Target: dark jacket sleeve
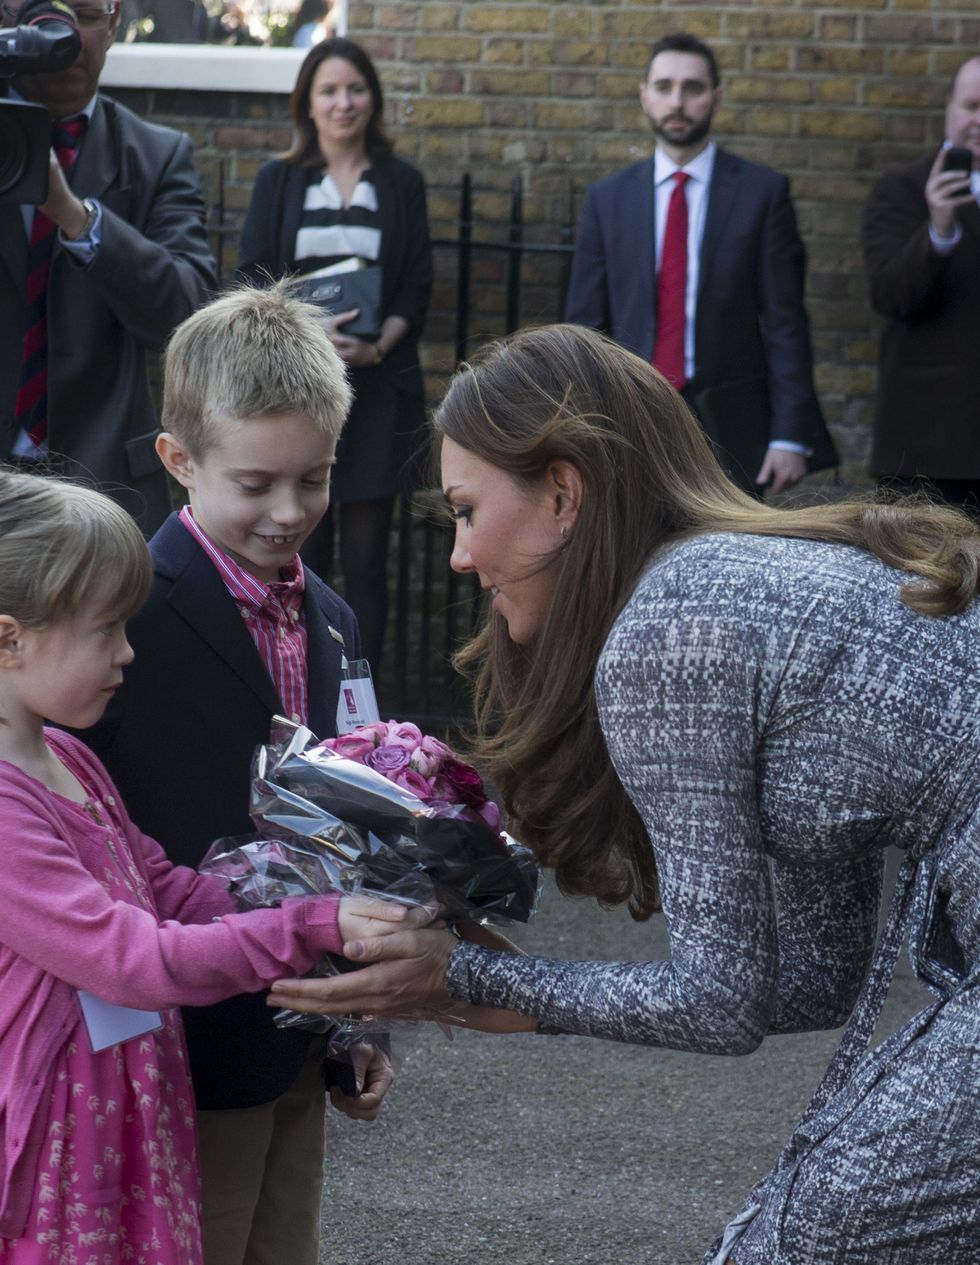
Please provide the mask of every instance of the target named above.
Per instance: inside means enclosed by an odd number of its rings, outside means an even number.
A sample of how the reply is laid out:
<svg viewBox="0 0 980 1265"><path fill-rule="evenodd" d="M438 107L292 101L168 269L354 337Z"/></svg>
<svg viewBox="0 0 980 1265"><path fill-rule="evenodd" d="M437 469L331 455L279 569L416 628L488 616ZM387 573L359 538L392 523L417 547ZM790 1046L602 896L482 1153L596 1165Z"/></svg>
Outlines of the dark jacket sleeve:
<svg viewBox="0 0 980 1265"><path fill-rule="evenodd" d="M111 189L102 198L101 243L91 262L84 266L89 281L124 328L142 345L152 350L161 350L175 327L206 301L217 284L205 229L205 210L189 137L169 129L141 126L138 149L127 145L126 120L119 119L113 103L104 102L110 126L115 127L124 176L137 188L148 180L153 184L141 200L130 197L124 208L113 209L117 196Z"/></svg>
<svg viewBox="0 0 980 1265"><path fill-rule="evenodd" d="M787 440L812 445L813 414L819 407L815 399L810 332L805 300L806 257L786 177L774 173L765 200L760 239L757 285L759 319L764 335L768 368L771 415L771 439Z"/></svg>
<svg viewBox="0 0 980 1265"><path fill-rule="evenodd" d="M237 275L239 279L258 284L267 283L270 278L280 276L287 265L281 254L280 244L284 188L287 169L285 164L276 159L262 165L257 176L248 208L240 242Z"/></svg>
<svg viewBox="0 0 980 1265"><path fill-rule="evenodd" d="M596 202L596 186L591 186L587 191L581 214L573 260L564 317L569 322L608 332L610 327L607 267Z"/></svg>
<svg viewBox="0 0 980 1265"><path fill-rule="evenodd" d="M933 306L939 298L942 280L949 267L950 257L941 255L932 248L928 232L929 214L924 192L924 174L920 183L918 169L904 169L884 174L875 184L863 211L861 225L861 240L872 305L881 315L900 320L913 320Z"/></svg>
<svg viewBox="0 0 980 1265"><path fill-rule="evenodd" d="M398 315L404 318L411 326L410 335L417 337L421 332L429 304L433 280L433 266L424 181L420 173L408 164L397 162L397 185L400 205L397 209L397 221L401 227L398 255L399 265L392 280L393 287L385 305L384 316ZM382 243L383 256L387 253Z"/></svg>

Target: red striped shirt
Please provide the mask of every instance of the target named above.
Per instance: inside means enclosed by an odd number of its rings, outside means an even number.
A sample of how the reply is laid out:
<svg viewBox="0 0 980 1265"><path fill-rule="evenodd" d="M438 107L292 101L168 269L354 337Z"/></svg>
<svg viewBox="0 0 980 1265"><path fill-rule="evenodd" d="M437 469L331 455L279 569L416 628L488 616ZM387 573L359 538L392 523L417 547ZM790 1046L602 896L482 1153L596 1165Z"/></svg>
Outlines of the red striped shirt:
<svg viewBox="0 0 980 1265"><path fill-rule="evenodd" d="M240 566L206 536L195 520L189 505L180 510L180 520L214 564L231 597L235 602L280 698L284 714L296 723L308 724L308 641L303 610L305 579L302 563L298 554L284 570L285 580L271 585L264 584Z"/></svg>

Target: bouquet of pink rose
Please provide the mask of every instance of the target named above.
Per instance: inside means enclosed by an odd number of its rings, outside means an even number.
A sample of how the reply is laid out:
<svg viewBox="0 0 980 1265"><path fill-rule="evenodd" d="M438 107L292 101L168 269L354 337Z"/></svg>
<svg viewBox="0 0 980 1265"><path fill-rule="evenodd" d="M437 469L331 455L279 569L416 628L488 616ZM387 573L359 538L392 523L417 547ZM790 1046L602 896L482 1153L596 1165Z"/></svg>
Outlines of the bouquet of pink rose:
<svg viewBox="0 0 980 1265"><path fill-rule="evenodd" d="M500 813L488 798L477 770L456 758L445 744L406 722L374 723L337 738L318 741L309 731L276 717L271 744L258 749L253 768L250 814L263 837L256 841L218 840L202 864L202 870L224 876L241 907L276 904L288 896L332 889L347 891L367 890L438 908L445 917L527 921L535 909L539 884L538 867L531 852L499 830Z"/></svg>
<svg viewBox="0 0 980 1265"><path fill-rule="evenodd" d="M532 853L499 830L500 812L487 797L478 771L456 758L446 745L406 722L375 723L322 743L304 728L276 716L270 743L256 751L251 788L251 816L262 836L256 840L224 839L214 843L199 868L224 878L240 909L279 905L285 898L329 891L368 891L407 903L425 905L447 918L529 920L536 906L540 875ZM334 1022L280 1010L275 1023L324 1030ZM319 974L354 968L346 959L329 957L318 969ZM349 1020L348 1036L373 1031L371 1020Z"/></svg>
<svg viewBox="0 0 980 1265"><path fill-rule="evenodd" d="M497 805L487 797L481 776L474 767L456 758L451 749L437 738L425 734L413 723L392 721L365 725L345 735L322 741L319 746L340 756L363 764L419 798L436 815L456 815L459 806L470 807L493 829L500 830L500 814Z"/></svg>

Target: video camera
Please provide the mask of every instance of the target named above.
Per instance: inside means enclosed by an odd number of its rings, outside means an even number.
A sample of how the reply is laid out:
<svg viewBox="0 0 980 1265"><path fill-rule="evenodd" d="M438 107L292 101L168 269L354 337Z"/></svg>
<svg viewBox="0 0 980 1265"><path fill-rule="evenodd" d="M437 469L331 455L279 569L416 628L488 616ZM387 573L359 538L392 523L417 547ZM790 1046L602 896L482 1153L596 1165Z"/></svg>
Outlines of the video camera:
<svg viewBox="0 0 980 1265"><path fill-rule="evenodd" d="M0 80L31 74L64 70L74 63L82 48L74 12L63 0L26 0L17 14L21 24L11 28L0 28ZM0 202L43 203L47 196L49 154L51 141L51 120L45 107L30 103L15 102L0 98Z"/></svg>

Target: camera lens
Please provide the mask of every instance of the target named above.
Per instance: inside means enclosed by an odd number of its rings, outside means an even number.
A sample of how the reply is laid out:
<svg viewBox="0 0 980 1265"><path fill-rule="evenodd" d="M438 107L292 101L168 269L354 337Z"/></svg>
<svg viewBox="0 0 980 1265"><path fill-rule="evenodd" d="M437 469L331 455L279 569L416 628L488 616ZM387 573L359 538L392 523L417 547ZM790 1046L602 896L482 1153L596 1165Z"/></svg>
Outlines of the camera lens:
<svg viewBox="0 0 980 1265"><path fill-rule="evenodd" d="M35 104L14 102L3 98L0 102L0 202L16 202L38 204L44 201L47 195L48 170L51 130L50 118L44 108Z"/></svg>
<svg viewBox="0 0 980 1265"><path fill-rule="evenodd" d="M30 154L29 139L24 130L15 117L10 117L9 112L0 112L0 196L13 189L23 177L27 168Z"/></svg>

